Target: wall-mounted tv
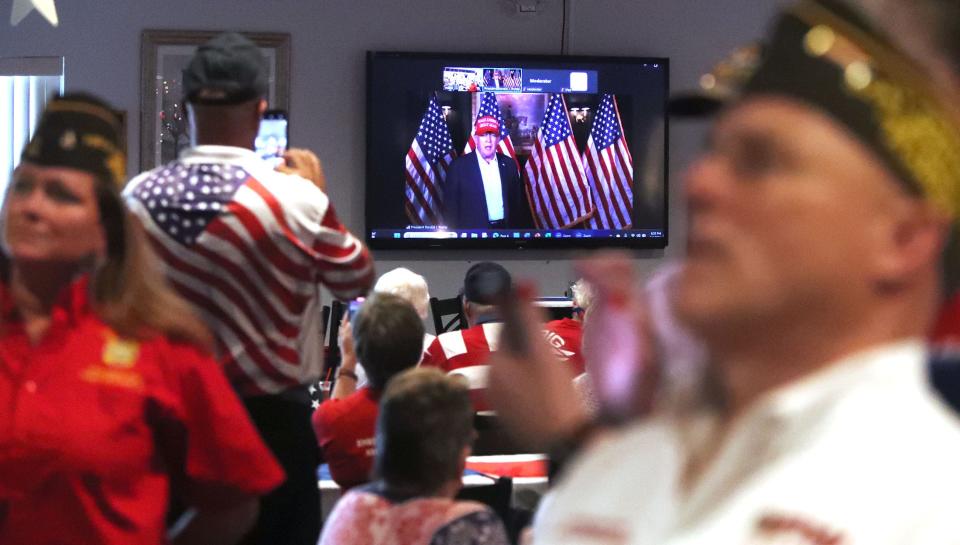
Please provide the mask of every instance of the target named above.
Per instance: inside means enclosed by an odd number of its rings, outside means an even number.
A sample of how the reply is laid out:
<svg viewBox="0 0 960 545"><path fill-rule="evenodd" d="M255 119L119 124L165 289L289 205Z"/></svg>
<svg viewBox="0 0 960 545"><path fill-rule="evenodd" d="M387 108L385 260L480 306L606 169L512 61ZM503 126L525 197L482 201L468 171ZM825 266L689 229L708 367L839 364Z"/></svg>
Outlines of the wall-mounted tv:
<svg viewBox="0 0 960 545"><path fill-rule="evenodd" d="M667 104L669 69L667 58L642 58L369 52L367 56L367 133L365 223L366 240L371 247L384 249L555 248L618 246L661 249L667 245Z"/></svg>

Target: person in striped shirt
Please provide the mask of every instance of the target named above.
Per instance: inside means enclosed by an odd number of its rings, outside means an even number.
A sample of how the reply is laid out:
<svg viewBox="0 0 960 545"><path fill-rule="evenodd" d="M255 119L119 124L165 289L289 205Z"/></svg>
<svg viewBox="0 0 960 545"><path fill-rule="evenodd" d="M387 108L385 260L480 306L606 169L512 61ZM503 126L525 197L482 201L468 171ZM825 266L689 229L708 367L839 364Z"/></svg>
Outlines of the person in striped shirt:
<svg viewBox="0 0 960 545"><path fill-rule="evenodd" d="M509 272L499 264L491 262L479 262L469 268L465 276L462 294L464 313L469 325L467 329L442 333L432 343L420 365L428 367L436 367L448 373L455 372L467 378L471 388L471 395L477 410L487 409L482 393L486 386L487 359L497 348L502 322L500 311L494 303L498 296L510 289L512 282Z"/></svg>
<svg viewBox="0 0 960 545"><path fill-rule="evenodd" d="M129 207L141 220L172 284L199 312L214 333L220 361L263 436L287 472L288 482L266 498L250 542L277 544L315 544L319 531L319 497L314 474L318 459L317 444L310 424L311 404L304 386L320 379L322 366L321 286L326 286L336 298L351 299L366 293L374 281L373 266L368 249L341 224L325 191L318 160L308 151L288 152L286 172L278 172L253 152L260 119L267 106L268 73L266 62L256 45L238 34L225 32L199 47L182 75L194 145L174 161L136 177L123 192ZM312 181L288 171L308 173Z"/></svg>

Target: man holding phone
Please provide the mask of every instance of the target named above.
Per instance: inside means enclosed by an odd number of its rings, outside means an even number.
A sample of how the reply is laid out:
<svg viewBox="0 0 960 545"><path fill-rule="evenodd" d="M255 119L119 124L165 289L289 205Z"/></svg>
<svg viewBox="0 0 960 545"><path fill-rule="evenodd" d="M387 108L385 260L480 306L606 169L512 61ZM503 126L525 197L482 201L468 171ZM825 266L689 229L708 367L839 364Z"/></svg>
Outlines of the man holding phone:
<svg viewBox="0 0 960 545"><path fill-rule="evenodd" d="M260 516L248 543L314 545L319 534L319 496L314 475L319 453L310 423L312 409L306 387L321 378L323 349L321 338L320 287L325 284L338 299L351 299L364 294L374 282L372 259L366 247L341 224L324 190L325 183L317 157L307 150L290 150L278 169L257 156L253 146L266 105L268 73L266 63L257 46L239 34L225 32L199 47L184 72L183 84L194 145L173 162L134 178L123 193L131 210L139 217L165 266L169 280L205 320L216 337L220 360L261 434L287 472L287 483L263 499Z"/></svg>
<svg viewBox="0 0 960 545"><path fill-rule="evenodd" d="M278 166L284 164L284 157L288 144L288 122L286 110L272 109L264 112L260 124L260 129L255 141L255 150L261 158Z"/></svg>

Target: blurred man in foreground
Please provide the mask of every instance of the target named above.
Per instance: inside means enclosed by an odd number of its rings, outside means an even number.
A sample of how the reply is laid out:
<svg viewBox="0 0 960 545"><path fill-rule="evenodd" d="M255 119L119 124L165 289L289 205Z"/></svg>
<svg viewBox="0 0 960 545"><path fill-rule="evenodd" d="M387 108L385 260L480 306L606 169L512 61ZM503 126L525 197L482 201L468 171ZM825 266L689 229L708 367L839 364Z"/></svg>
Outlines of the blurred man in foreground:
<svg viewBox="0 0 960 545"><path fill-rule="evenodd" d="M619 432L597 435L574 461L538 517L533 539L542 544L767 543L953 543L960 530L952 505L960 480L954 466L960 453L960 427L925 385L925 337L940 299L940 255L960 201L960 133L954 99L853 12L837 2L807 0L787 9L779 20L762 64L744 88L740 99L722 114L712 131L707 149L684 180L691 214L689 247L673 297L677 314L707 346L719 394L681 412L659 414ZM529 352L521 358L501 350L494 363L491 396L510 404L502 392L549 367L548 352L531 337ZM589 264L587 277L599 283L601 306L629 308L629 300L608 297L629 273L625 260ZM569 438L579 436L576 414L563 416Z"/></svg>

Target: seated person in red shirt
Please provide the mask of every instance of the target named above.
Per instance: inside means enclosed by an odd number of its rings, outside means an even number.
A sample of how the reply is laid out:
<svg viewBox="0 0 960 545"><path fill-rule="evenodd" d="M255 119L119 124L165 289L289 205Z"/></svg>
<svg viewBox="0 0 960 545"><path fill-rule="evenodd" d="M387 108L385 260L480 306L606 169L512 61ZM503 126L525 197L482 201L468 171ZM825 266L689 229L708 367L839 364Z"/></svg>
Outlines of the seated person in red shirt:
<svg viewBox="0 0 960 545"><path fill-rule="evenodd" d="M509 543L503 524L494 512L482 504L454 499L462 485L461 479L474 436L473 413L466 387L461 378L447 376L435 369L418 368L405 371L392 380L383 395L377 427L377 450L374 482L354 489L341 498L326 521L319 545L505 545Z"/></svg>
<svg viewBox="0 0 960 545"><path fill-rule="evenodd" d="M581 278L571 286L572 296L573 314L572 318L564 318L547 322L544 327L544 335L560 361L567 363L574 375L580 377L585 371L584 359L581 350L581 344L583 328L583 322L593 300L593 289Z"/></svg>
<svg viewBox="0 0 960 545"><path fill-rule="evenodd" d="M12 177L3 217L4 254L0 260L0 437L0 544L9 545L97 544L101 545L230 544L240 539L256 520L257 498L283 482L283 472L262 441L219 366L209 354L211 335L185 302L169 286L155 266L140 225L126 212L118 191L126 161L121 148L121 124L109 105L87 94L71 94L51 100ZM165 518L172 493L188 508L189 514L168 535Z"/></svg>
<svg viewBox="0 0 960 545"><path fill-rule="evenodd" d="M312 420L323 458L329 465L332 478L343 490L369 481L374 455L374 434L381 393L393 376L408 368L416 366L421 357L424 329L421 319L411 304L396 295L377 293L366 300L356 316L352 329L352 334L356 357L350 357L349 336L343 339L345 357L337 374L337 380L330 400L324 401L313 414ZM356 366L358 358L366 370L368 383L357 390Z"/></svg>
<svg viewBox="0 0 960 545"><path fill-rule="evenodd" d="M468 329L447 332L439 335L429 347L421 365L429 367L436 367L448 373L454 371L466 377L470 385L476 410L488 409L481 393L486 387L488 366L487 361L491 353L497 349L502 322L501 312L494 303L505 292L510 289L512 282L509 272L499 264L491 262L479 262L470 267L465 275L462 294L464 314L469 325Z"/></svg>

